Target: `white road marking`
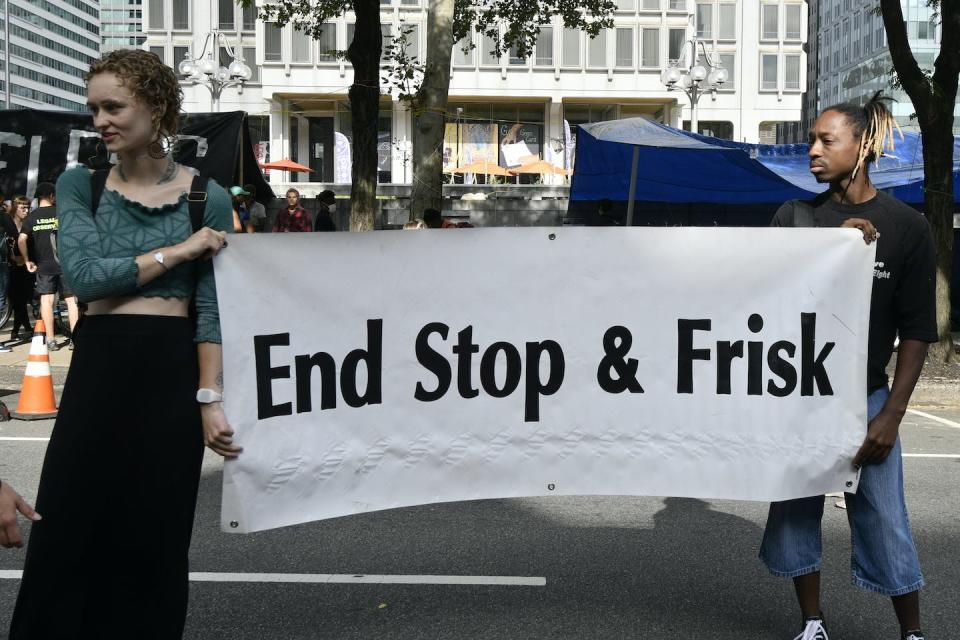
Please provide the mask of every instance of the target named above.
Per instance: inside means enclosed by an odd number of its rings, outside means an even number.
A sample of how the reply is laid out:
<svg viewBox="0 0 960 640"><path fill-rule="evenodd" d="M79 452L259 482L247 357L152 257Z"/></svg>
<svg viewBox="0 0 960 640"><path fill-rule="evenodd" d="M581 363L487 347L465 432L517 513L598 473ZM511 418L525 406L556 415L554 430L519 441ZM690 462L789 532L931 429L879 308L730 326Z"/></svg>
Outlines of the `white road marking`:
<svg viewBox="0 0 960 640"><path fill-rule="evenodd" d="M911 458L931 458L954 459L960 459L960 454L902 454L902 457Z"/></svg>
<svg viewBox="0 0 960 640"><path fill-rule="evenodd" d="M48 437L0 437L0 441L41 441L45 442L51 439Z"/></svg>
<svg viewBox="0 0 960 640"><path fill-rule="evenodd" d="M912 414L926 418L953 428L960 429L960 423L959 423L943 418L924 412L911 409L906 410Z"/></svg>
<svg viewBox="0 0 960 640"><path fill-rule="evenodd" d="M395 584L418 585L471 585L494 586L546 586L546 579L542 577L490 576L426 575L378 575L356 574L301 574L279 573L226 573L190 572L189 579L194 582L266 583L331 584ZM0 579L21 579L23 571L15 570L0 570Z"/></svg>

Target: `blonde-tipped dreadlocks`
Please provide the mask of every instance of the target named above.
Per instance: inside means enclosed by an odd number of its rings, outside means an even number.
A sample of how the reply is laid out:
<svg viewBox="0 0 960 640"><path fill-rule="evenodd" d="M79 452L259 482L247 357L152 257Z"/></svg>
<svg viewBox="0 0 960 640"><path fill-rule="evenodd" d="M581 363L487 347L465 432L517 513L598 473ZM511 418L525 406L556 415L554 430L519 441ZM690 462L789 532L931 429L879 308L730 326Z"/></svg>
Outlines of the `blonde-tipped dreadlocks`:
<svg viewBox="0 0 960 640"><path fill-rule="evenodd" d="M878 164L880 156L895 157L890 154L894 151L894 140L893 133L895 129L903 141L903 133L891 112L884 102L893 98L882 96L881 89L862 107L849 103L832 106L824 111L837 111L844 114L854 127L853 136L860 139L860 149L858 161L851 175L851 183L866 163L872 161ZM885 149L890 152L885 154Z"/></svg>

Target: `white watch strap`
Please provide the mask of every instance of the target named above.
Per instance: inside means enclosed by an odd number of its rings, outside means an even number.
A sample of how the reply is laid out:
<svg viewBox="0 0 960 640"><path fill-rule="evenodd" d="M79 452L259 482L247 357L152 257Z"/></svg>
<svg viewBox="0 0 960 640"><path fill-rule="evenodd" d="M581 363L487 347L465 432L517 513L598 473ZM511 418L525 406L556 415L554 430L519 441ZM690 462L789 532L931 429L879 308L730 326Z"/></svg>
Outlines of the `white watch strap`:
<svg viewBox="0 0 960 640"><path fill-rule="evenodd" d="M197 392L196 399L198 403L205 404L216 402L221 402L223 398L222 394L212 389L206 388L199 388Z"/></svg>

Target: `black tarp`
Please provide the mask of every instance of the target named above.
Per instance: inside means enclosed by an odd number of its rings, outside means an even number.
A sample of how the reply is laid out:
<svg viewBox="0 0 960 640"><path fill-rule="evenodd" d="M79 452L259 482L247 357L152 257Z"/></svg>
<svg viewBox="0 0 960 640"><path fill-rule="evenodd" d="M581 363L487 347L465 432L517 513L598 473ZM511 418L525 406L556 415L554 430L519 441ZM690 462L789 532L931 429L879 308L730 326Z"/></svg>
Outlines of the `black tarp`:
<svg viewBox="0 0 960 640"><path fill-rule="evenodd" d="M23 109L19 110L0 110L0 188L8 199L20 193L32 198L37 184L44 181L54 182L66 169L79 163L94 167L105 161L104 153L98 154L99 136L94 129L91 115L87 113ZM182 117L176 161L197 168L203 175L213 178L226 189L235 184L252 184L256 187L258 200L265 204L275 198L272 190L262 175L251 146L245 112L189 114Z"/></svg>

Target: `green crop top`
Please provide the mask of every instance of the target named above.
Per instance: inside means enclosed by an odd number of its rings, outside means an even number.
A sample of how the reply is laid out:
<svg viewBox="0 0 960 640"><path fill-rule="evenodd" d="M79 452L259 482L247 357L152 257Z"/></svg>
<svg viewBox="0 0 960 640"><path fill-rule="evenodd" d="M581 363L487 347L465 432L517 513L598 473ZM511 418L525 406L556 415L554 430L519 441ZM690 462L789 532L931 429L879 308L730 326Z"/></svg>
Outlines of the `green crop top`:
<svg viewBox="0 0 960 640"><path fill-rule="evenodd" d="M141 287L137 285L138 269L135 256L180 243L193 233L185 194L176 202L155 209L132 201L109 189L104 189L96 216L91 214L91 172L80 165L65 172L57 182L56 188L59 223L58 238L59 256L64 277L81 302L87 302L112 296L135 295L154 297L190 298L195 292L196 310L196 342L221 343L221 335L212 261L200 259L181 264ZM232 229L232 203L224 189L210 179L208 186L208 197L203 218L204 226L227 232Z"/></svg>

